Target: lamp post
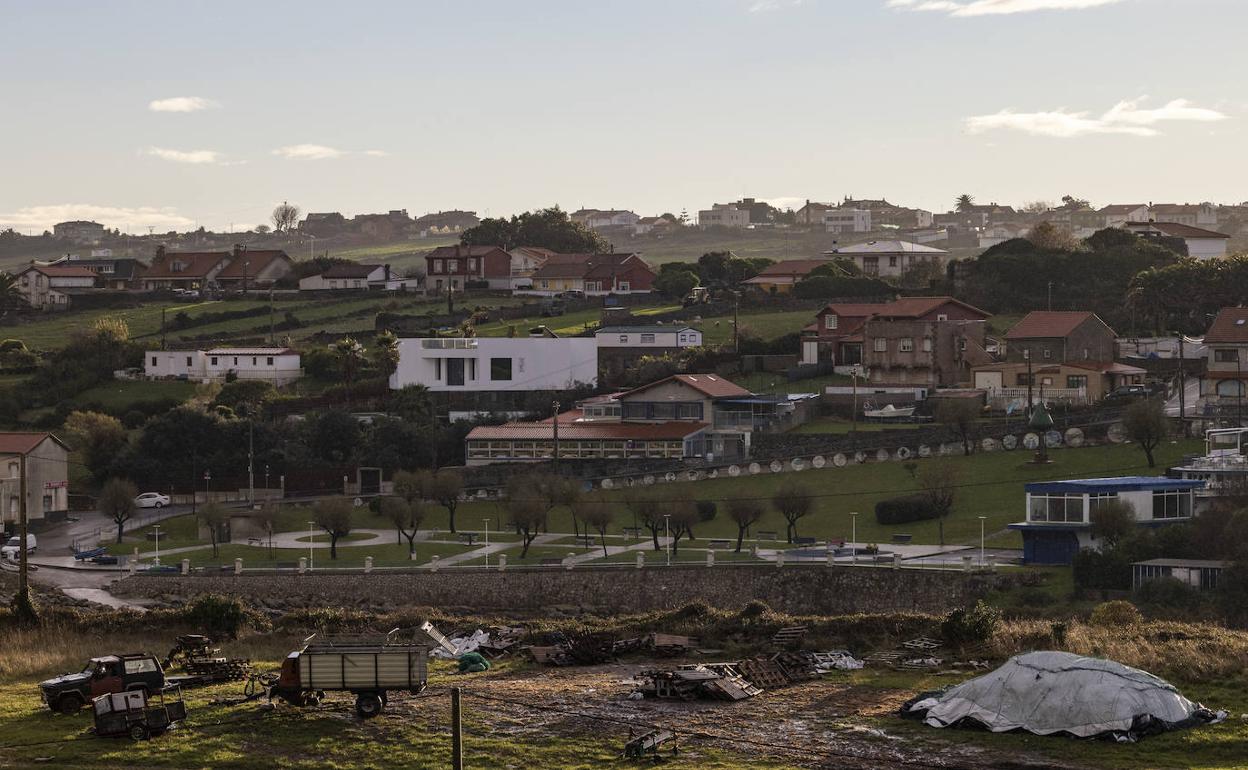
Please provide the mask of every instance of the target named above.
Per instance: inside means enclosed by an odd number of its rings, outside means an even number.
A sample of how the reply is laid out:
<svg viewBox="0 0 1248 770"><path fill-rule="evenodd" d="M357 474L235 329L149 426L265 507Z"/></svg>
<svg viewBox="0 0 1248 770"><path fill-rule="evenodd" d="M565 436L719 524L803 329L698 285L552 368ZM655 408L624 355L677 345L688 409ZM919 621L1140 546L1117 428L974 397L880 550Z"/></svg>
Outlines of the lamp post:
<svg viewBox="0 0 1248 770"><path fill-rule="evenodd" d="M1183 439L1188 437L1188 431L1185 400L1186 382L1184 355L1185 354L1184 335L1176 330L1175 334L1177 338L1179 351L1179 360L1178 364L1179 378L1179 417Z"/></svg>
<svg viewBox="0 0 1248 770"><path fill-rule="evenodd" d="M314 521L308 521L309 527L309 570L311 571L314 567L314 562L313 545L315 536L314 533Z"/></svg>
<svg viewBox="0 0 1248 770"><path fill-rule="evenodd" d="M983 568L985 561L984 553L985 547L985 526L986 516L978 516L981 526L980 549L980 567Z"/></svg>
<svg viewBox="0 0 1248 770"><path fill-rule="evenodd" d="M1047 432L1053 428L1054 422L1042 398L1033 411L1029 423L1029 427L1036 431L1039 437L1039 445L1038 450L1032 462L1036 464L1046 464L1050 462L1047 452Z"/></svg>
<svg viewBox="0 0 1248 770"><path fill-rule="evenodd" d="M489 518L485 518L483 521L485 526L484 533L485 557L485 565L488 569L489 563L489 553L488 549L489 543Z"/></svg>
<svg viewBox="0 0 1248 770"><path fill-rule="evenodd" d="M858 512L851 512L851 544L852 563L856 564L858 560L857 556L856 537L856 519L858 515Z"/></svg>
<svg viewBox="0 0 1248 770"><path fill-rule="evenodd" d="M559 459L559 446L558 423L559 411L561 406L559 400L552 401L553 426L553 459L555 472L558 473Z"/></svg>
<svg viewBox="0 0 1248 770"><path fill-rule="evenodd" d="M159 544L159 532L160 526L158 524L153 527L155 538L155 554L153 563L158 566L160 565Z"/></svg>
<svg viewBox="0 0 1248 770"><path fill-rule="evenodd" d="M210 469L205 469L203 476L205 483L205 505L209 504L210 500L210 487L211 473Z"/></svg>
<svg viewBox="0 0 1248 770"><path fill-rule="evenodd" d="M671 564L671 549L670 526L670 515L664 514L665 536L666 564L669 568Z"/></svg>

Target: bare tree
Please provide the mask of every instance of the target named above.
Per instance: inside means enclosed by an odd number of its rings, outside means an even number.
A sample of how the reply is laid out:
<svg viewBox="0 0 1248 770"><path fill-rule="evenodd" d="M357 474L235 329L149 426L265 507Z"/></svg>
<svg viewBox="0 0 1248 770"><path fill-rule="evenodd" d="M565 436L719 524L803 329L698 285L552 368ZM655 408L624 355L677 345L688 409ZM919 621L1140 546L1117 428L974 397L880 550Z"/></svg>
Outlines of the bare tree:
<svg viewBox="0 0 1248 770"><path fill-rule="evenodd" d="M772 496L772 503L776 510L783 516L787 523L786 535L788 543L792 544L797 536L797 521L812 512L814 505L814 496L806 485L794 480L785 480Z"/></svg>
<svg viewBox="0 0 1248 770"><path fill-rule="evenodd" d="M605 543L605 536L608 529L614 520L614 513L611 502L598 490L578 497L571 506L575 518L585 523L587 533L591 526L599 535L604 558L608 556L607 547Z"/></svg>
<svg viewBox="0 0 1248 770"><path fill-rule="evenodd" d="M133 515L135 508L134 499L138 494L137 488L129 480L114 478L105 483L98 500L99 509L108 516L117 526L117 543L121 543L123 538L124 525Z"/></svg>
<svg viewBox="0 0 1248 770"><path fill-rule="evenodd" d="M353 524L354 508L350 500L342 497L335 497L317 501L313 507L313 520L330 536L330 558L337 560L336 548L338 540L350 534Z"/></svg>
<svg viewBox="0 0 1248 770"><path fill-rule="evenodd" d="M1167 434L1167 419L1160 399L1148 399L1131 404L1123 413L1123 425L1130 440L1138 443L1145 454L1149 468L1155 467L1154 452Z"/></svg>
<svg viewBox="0 0 1248 770"><path fill-rule="evenodd" d="M212 545L214 559L219 556L218 548L221 529L228 519L225 509L217 503L207 503L198 509L197 515L200 521L209 532L210 541Z"/></svg>
<svg viewBox="0 0 1248 770"><path fill-rule="evenodd" d="M970 456L973 450L974 443L972 433L980 412L980 408L977 402L967 399L946 399L939 402L935 411L935 417L937 422L953 429L961 439L965 455Z"/></svg>
<svg viewBox="0 0 1248 770"><path fill-rule="evenodd" d="M765 509L761 501L745 498L730 499L727 505L729 516L737 526L738 530L735 553L740 553L742 548L744 536L749 528L757 523L764 516Z"/></svg>
<svg viewBox="0 0 1248 770"><path fill-rule="evenodd" d="M1107 502L1100 502L1090 514L1091 536L1103 540L1105 548L1113 549L1136 529L1134 509L1128 504L1118 499L1114 499Z"/></svg>
<svg viewBox="0 0 1248 770"><path fill-rule="evenodd" d="M681 538L687 536L692 540L692 527L698 522L698 515L695 501L689 492L682 490L672 490L673 485L669 485L660 493L664 499L659 502L658 510L663 524L672 540L672 554L678 553L678 545Z"/></svg>
<svg viewBox="0 0 1248 770"><path fill-rule="evenodd" d="M266 535L268 546L269 558L273 559L275 555L275 550L273 546L273 537L280 521L280 505L270 502L262 506L255 514L256 521Z"/></svg>
<svg viewBox="0 0 1248 770"><path fill-rule="evenodd" d="M414 541L426 514L425 504L418 499L408 501L402 497L386 497L381 500L381 514L394 525L401 536L407 540L409 547L409 557L414 551Z"/></svg>
<svg viewBox="0 0 1248 770"><path fill-rule="evenodd" d="M931 505L937 516L939 535L939 544L944 546L943 521L953 511L960 474L960 470L951 459L941 458L922 463L919 468L916 477L922 495Z"/></svg>
<svg viewBox="0 0 1248 770"><path fill-rule="evenodd" d="M298 223L301 212L298 206L292 205L285 201L283 203L275 207L271 215L271 220L273 223L275 232L282 233L289 233Z"/></svg>
<svg viewBox="0 0 1248 770"><path fill-rule="evenodd" d="M624 502L639 523L649 531L652 537L654 551L660 551L659 535L664 525L661 507L654 492L649 488L635 485L626 489L624 495Z"/></svg>
<svg viewBox="0 0 1248 770"><path fill-rule="evenodd" d="M442 505L447 510L449 528L452 533L456 532L455 517L457 509L463 489L463 479L457 472L446 470L441 470L432 476L426 496Z"/></svg>
<svg viewBox="0 0 1248 770"><path fill-rule="evenodd" d="M526 558L530 547L537 536L546 517L548 508L544 492L539 487L540 482L531 475L513 475L507 480L503 509L521 536L522 544L521 559Z"/></svg>

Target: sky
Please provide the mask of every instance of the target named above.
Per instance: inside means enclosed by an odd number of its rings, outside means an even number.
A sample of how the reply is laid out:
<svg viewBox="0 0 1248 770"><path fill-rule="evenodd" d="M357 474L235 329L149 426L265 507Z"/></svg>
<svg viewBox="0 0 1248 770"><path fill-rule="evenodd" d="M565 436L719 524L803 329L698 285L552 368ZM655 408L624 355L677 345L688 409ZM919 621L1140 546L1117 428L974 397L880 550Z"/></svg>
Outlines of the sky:
<svg viewBox="0 0 1248 770"><path fill-rule="evenodd" d="M457 207L496 217L545 206L631 209L642 215L696 210L747 196L790 205L855 196L943 211L963 192L982 202L1021 203L1077 195L1096 204L1248 200L1248 97L1238 85L1248 59L1239 37L1248 24L1248 3L1234 0L620 0L261 2L0 0L0 225L37 233L64 219L89 218L126 231L253 228L280 202L349 215L404 208L412 215Z"/></svg>

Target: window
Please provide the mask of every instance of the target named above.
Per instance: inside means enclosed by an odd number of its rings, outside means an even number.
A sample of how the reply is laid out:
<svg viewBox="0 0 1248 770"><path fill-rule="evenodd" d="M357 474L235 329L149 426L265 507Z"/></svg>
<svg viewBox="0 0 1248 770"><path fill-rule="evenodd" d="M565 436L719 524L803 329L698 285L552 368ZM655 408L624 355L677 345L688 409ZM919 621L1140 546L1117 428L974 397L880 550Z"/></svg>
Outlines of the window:
<svg viewBox="0 0 1248 770"><path fill-rule="evenodd" d="M151 366L156 367L158 364L158 360L156 356L151 357Z"/></svg>
<svg viewBox="0 0 1248 770"><path fill-rule="evenodd" d="M1029 503L1028 520L1035 522L1079 523L1084 522L1084 495L1063 495L1031 494Z"/></svg>
<svg viewBox="0 0 1248 770"><path fill-rule="evenodd" d="M1051 351L1047 348L1043 348L1042 354L1044 359L1051 359Z"/></svg>
<svg viewBox="0 0 1248 770"><path fill-rule="evenodd" d="M628 344L628 334L619 334L618 340L620 344Z"/></svg>
<svg viewBox="0 0 1248 770"><path fill-rule="evenodd" d="M19 474L20 464L19 462L10 462L8 467L9 469L9 474L10 478L18 478Z"/></svg>
<svg viewBox="0 0 1248 770"><path fill-rule="evenodd" d="M477 359L473 358L471 359L467 359L468 373L468 379L475 382L478 378L477 371Z"/></svg>
<svg viewBox="0 0 1248 770"><path fill-rule="evenodd" d="M1222 363L1235 363L1239 361L1238 349L1215 349L1215 362Z"/></svg>
<svg viewBox="0 0 1248 770"><path fill-rule="evenodd" d="M898 263L898 258L895 256L891 256L889 259L889 267L897 267Z"/></svg>
<svg viewBox="0 0 1248 770"><path fill-rule="evenodd" d="M838 317L834 314L829 313L824 320L825 329L830 330L836 330L838 327Z"/></svg>
<svg viewBox="0 0 1248 770"><path fill-rule="evenodd" d="M42 502L43 507L42 509L45 513L51 511L53 506L53 499L51 495L43 495Z"/></svg>
<svg viewBox="0 0 1248 770"><path fill-rule="evenodd" d="M1025 387L1032 384L1031 379L1028 374L1024 373L1018 373L1016 376L1016 385L1020 387Z"/></svg>
<svg viewBox="0 0 1248 770"><path fill-rule="evenodd" d="M186 360L186 365L188 368L192 366L192 357L187 355Z"/></svg>
<svg viewBox="0 0 1248 770"><path fill-rule="evenodd" d="M271 357L271 356L266 358L266 365L271 366L275 365L274 364L274 357Z"/></svg>
<svg viewBox="0 0 1248 770"><path fill-rule="evenodd" d="M461 358L447 358L446 363L447 378L445 383L449 386L463 386L465 383L465 359Z"/></svg>
<svg viewBox="0 0 1248 770"><path fill-rule="evenodd" d="M127 675L145 673L155 673L157 669L154 659L146 658L148 659L128 660L124 660L124 670Z"/></svg>
<svg viewBox="0 0 1248 770"><path fill-rule="evenodd" d="M233 365L237 366L238 364L238 357L236 356L234 357L233 358Z"/></svg>
<svg viewBox="0 0 1248 770"><path fill-rule="evenodd" d="M442 358L434 358L435 370L435 381L442 381Z"/></svg>
<svg viewBox="0 0 1248 770"><path fill-rule="evenodd" d="M254 356L252 358L252 365L253 367L258 365L258 357Z"/></svg>
<svg viewBox="0 0 1248 770"><path fill-rule="evenodd" d="M1083 356L1084 360L1089 360L1091 356L1090 353L1090 349L1088 348L1084 348L1083 352Z"/></svg>
<svg viewBox="0 0 1248 770"><path fill-rule="evenodd" d="M210 358L210 361L211 365L216 366L218 365L218 358L214 356Z"/></svg>
<svg viewBox="0 0 1248 770"><path fill-rule="evenodd" d="M631 283L627 281L620 281L618 284L618 290L622 292L627 292L631 291Z"/></svg>
<svg viewBox="0 0 1248 770"><path fill-rule="evenodd" d="M913 352L914 348L914 343L913 338L900 338L898 348L899 352Z"/></svg>
<svg viewBox="0 0 1248 770"><path fill-rule="evenodd" d="M688 403L681 403L677 405L677 415L679 419L686 419L701 420L703 413L703 404L700 402L692 402Z"/></svg>
<svg viewBox="0 0 1248 770"><path fill-rule="evenodd" d="M933 340L929 337L924 337L922 345L922 350L925 352L931 352L933 349Z"/></svg>
<svg viewBox="0 0 1248 770"><path fill-rule="evenodd" d="M1118 500L1117 493L1095 493L1089 495L1089 520L1101 508Z"/></svg>
<svg viewBox="0 0 1248 770"><path fill-rule="evenodd" d="M887 340L884 338L876 338L874 341L874 348L875 352L887 352Z"/></svg>
<svg viewBox="0 0 1248 770"><path fill-rule="evenodd" d="M938 314L936 320L939 322L947 321L948 319L948 315L946 314Z"/></svg>
<svg viewBox="0 0 1248 770"><path fill-rule="evenodd" d="M1070 389L1082 389L1087 387L1087 375L1068 375L1066 387Z"/></svg>
<svg viewBox="0 0 1248 770"><path fill-rule="evenodd" d="M640 342L643 344L655 344L655 334L651 333L642 333L640 336Z"/></svg>
<svg viewBox="0 0 1248 770"><path fill-rule="evenodd" d="M490 379L493 381L510 381L512 378L512 358L490 358Z"/></svg>
<svg viewBox="0 0 1248 770"><path fill-rule="evenodd" d="M1041 377L1041 385L1046 386L1053 386L1053 377Z"/></svg>
<svg viewBox="0 0 1248 770"><path fill-rule="evenodd" d="M476 265L477 261L476 258L468 258L468 268L469 272L474 272L476 269Z"/></svg>
<svg viewBox="0 0 1248 770"><path fill-rule="evenodd" d="M1187 518L1191 516L1192 506L1192 493L1187 490L1165 491L1153 491L1153 519Z"/></svg>

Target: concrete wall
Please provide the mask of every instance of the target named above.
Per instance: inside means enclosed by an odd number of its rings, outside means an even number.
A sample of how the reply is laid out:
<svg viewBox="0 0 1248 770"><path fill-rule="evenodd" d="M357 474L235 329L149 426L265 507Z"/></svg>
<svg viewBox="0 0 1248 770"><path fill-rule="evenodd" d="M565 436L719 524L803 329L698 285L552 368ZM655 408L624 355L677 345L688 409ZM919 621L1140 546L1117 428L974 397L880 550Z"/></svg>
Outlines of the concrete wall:
<svg viewBox="0 0 1248 770"><path fill-rule="evenodd" d="M971 575L962 572L810 565L778 567L721 565L714 568L696 567L554 570L444 570L437 573L309 574L243 574L239 576L129 576L109 590L129 598L147 598L177 604L204 593L222 593L275 609L334 606L380 609L419 606L538 613L555 607L626 613L677 608L698 600L721 608L740 608L753 599L761 600L776 609L792 613L828 614L899 611L942 612L972 602L995 584L1011 579L1004 575Z"/></svg>

